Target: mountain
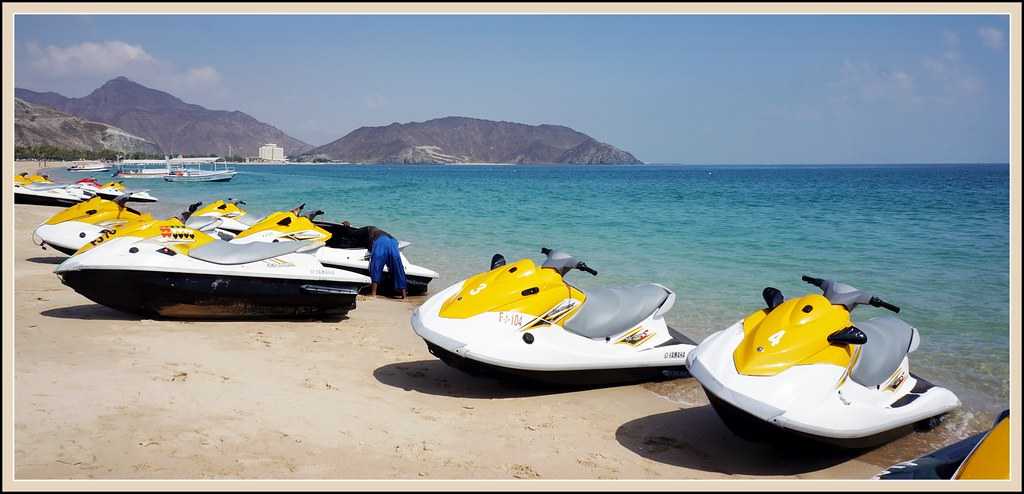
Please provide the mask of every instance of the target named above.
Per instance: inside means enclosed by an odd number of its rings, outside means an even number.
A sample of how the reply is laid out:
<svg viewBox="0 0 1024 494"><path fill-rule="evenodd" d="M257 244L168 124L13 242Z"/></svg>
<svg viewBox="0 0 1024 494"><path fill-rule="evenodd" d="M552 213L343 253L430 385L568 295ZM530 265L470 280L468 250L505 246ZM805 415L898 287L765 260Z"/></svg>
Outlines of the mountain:
<svg viewBox="0 0 1024 494"><path fill-rule="evenodd" d="M324 159L358 163L453 163L457 162L504 163L634 164L642 163L629 153L567 127L555 125L530 125L452 116L420 122L373 127L362 127L333 142L313 149L303 154L306 159Z"/></svg>
<svg viewBox="0 0 1024 494"><path fill-rule="evenodd" d="M158 153L159 149L155 143L129 133L119 128L102 123L89 121L64 113L43 105L34 105L15 97L15 146L52 146L65 149L83 149L92 151L111 150L127 153L139 152L148 153Z"/></svg>
<svg viewBox="0 0 1024 494"><path fill-rule="evenodd" d="M89 120L107 123L156 143L162 152L172 154L200 154L225 155L231 147L233 154L255 156L262 144L275 143L283 147L287 155L299 154L313 147L289 135L240 111L210 110L199 105L189 104L170 94L141 85L124 77L119 77L107 82L87 96L80 98L68 98L53 92L37 92L16 87L15 96L30 103L46 105L63 112Z"/></svg>

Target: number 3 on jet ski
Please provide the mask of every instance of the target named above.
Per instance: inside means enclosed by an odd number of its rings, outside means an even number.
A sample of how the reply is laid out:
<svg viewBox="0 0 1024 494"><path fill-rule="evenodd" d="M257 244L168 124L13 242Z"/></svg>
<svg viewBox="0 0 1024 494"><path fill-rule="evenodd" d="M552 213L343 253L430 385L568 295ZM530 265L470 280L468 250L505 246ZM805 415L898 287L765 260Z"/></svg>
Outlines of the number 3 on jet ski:
<svg viewBox="0 0 1024 494"><path fill-rule="evenodd" d="M581 291L567 282L563 277L573 269L597 275L597 271L567 254L544 248L546 259L540 267L528 258L507 265L500 253L492 259L492 270L475 275L436 294L415 311L411 319L413 330L425 340L429 351L449 365L470 372L569 385L593 385L616 384L684 375L686 354L694 348L693 342L667 327L664 317L674 304L675 294L663 285L652 284Z"/></svg>

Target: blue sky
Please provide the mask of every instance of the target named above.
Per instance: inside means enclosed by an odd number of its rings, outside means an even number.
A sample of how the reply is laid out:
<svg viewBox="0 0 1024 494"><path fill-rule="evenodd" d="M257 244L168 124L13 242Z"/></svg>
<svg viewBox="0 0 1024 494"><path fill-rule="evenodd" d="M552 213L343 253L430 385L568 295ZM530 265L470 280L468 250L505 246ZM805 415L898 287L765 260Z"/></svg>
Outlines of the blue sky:
<svg viewBox="0 0 1024 494"><path fill-rule="evenodd" d="M210 108L243 111L313 145L325 144L359 127L458 115L535 124L564 124L624 149L647 162L706 163L836 163L1007 162L1009 153L1009 20L1003 16L894 15L890 16L697 16L438 16L277 16L20 16L15 21L15 85L81 97L118 74Z"/></svg>

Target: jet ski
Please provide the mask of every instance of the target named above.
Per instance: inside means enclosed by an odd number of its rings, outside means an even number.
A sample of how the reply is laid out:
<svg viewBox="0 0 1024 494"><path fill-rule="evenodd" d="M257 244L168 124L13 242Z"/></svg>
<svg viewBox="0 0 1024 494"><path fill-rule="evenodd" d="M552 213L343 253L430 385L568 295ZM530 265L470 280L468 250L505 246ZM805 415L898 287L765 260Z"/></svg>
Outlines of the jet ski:
<svg viewBox="0 0 1024 494"><path fill-rule="evenodd" d="M123 183L119 181L113 181L102 184L93 178L84 178L68 186L69 189L76 189L81 190L92 195L97 195L103 198L111 200L127 192ZM148 191L143 190L139 191L131 191L130 201L135 202L158 202L157 198L149 194Z"/></svg>
<svg viewBox="0 0 1024 494"><path fill-rule="evenodd" d="M220 319L341 316L355 308L357 291L370 283L369 277L323 266L309 251L322 245L316 241L240 244L226 242L184 225L178 218L166 220L137 221L113 230L107 230L57 267L55 271L63 283L96 303L145 317Z"/></svg>
<svg viewBox="0 0 1024 494"><path fill-rule="evenodd" d="M247 204L243 201L229 198L226 200L218 200L209 204L194 212L194 217L213 217L221 220L217 228L222 239L229 240L233 238L239 233L249 228L258 222L261 218L254 218L239 206Z"/></svg>
<svg viewBox="0 0 1024 494"><path fill-rule="evenodd" d="M804 276L803 280L821 289L824 295L810 294L786 301L779 290L769 287L762 292L767 307L706 338L688 357L688 370L702 385L714 409L733 433L750 440L784 441L808 439L849 448L875 447L916 429L929 429L937 425L940 416L960 405L958 398L951 392L910 373L908 355L918 347L921 334L913 327L891 315L853 322L850 312L863 304L899 312L900 308L851 286L834 281Z"/></svg>
<svg viewBox="0 0 1024 494"><path fill-rule="evenodd" d="M539 267L529 258L508 264L499 253L492 258L491 270L474 275L437 293L414 311L410 321L414 332L424 339L429 351L448 365L471 373L560 385L580 386L617 384L686 376L685 358L695 346L694 342L667 326L664 316L674 305L676 296L670 289L654 283L623 287L596 289L584 292L568 283L563 277L573 269L597 275L597 271L566 253L544 248L545 261Z"/></svg>
<svg viewBox="0 0 1024 494"><path fill-rule="evenodd" d="M324 211L317 211L304 215L300 215L304 205L289 211L280 211L268 215L247 229L237 234L231 242L245 244L255 242L276 242L290 240L319 240L326 244L315 252L317 257L324 265L354 272L368 276L370 254L363 243L356 238L356 228L331 222L313 221ZM399 254L405 270L408 295L418 295L426 293L430 282L439 276L437 272L411 263L402 251L411 243L399 241ZM385 266L383 279L378 289L382 293L388 293L392 284Z"/></svg>
<svg viewBox="0 0 1024 494"><path fill-rule="evenodd" d="M92 196L90 193L75 189L71 189L64 185L54 183L45 175L30 175L24 173L14 176L14 188L15 204L23 204L68 207Z"/></svg>
<svg viewBox="0 0 1024 494"><path fill-rule="evenodd" d="M126 205L133 193L129 192L111 200L96 196L86 201L74 205L56 214L35 229L33 236L34 243L44 248L51 247L70 256L94 239L101 235L104 230L114 229L123 225L134 222L154 219L150 214L140 212ZM202 203L196 202L180 215L184 225L206 232L215 230L219 225L218 218L198 217L191 213Z"/></svg>
<svg viewBox="0 0 1024 494"><path fill-rule="evenodd" d="M1010 435L1009 410L1007 409L998 416L990 430L974 435L921 457L894 465L875 476L872 480L915 480L920 479L943 480L1009 480L1010 464Z"/></svg>

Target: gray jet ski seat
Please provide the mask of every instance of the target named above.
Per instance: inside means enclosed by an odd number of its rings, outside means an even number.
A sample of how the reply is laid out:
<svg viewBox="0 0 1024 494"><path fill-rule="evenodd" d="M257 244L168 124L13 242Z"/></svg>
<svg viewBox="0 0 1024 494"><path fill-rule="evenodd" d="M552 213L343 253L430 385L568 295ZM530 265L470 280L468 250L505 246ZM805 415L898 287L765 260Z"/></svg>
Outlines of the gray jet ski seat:
<svg viewBox="0 0 1024 494"><path fill-rule="evenodd" d="M881 316L854 324L867 336L867 340L860 350L860 355L852 370L851 377L855 382L868 387L878 386L887 380L899 366L906 355L915 349L919 340L919 336L916 329L896 317L888 316Z"/></svg>
<svg viewBox="0 0 1024 494"><path fill-rule="evenodd" d="M260 242L255 242L247 244L236 244L220 240L216 240L205 245L189 250L189 256L203 261L224 265L244 264L271 258L291 253L314 244L312 241Z"/></svg>
<svg viewBox="0 0 1024 494"><path fill-rule="evenodd" d="M185 222L185 226L201 231L220 221L220 219L216 217L202 216L191 216Z"/></svg>
<svg viewBox="0 0 1024 494"><path fill-rule="evenodd" d="M586 292L586 300L581 310L564 325L565 329L582 336L590 338L605 338L629 329L645 319L666 301L670 293L663 287L653 284L636 285L636 286L599 289Z"/></svg>
<svg viewBox="0 0 1024 494"><path fill-rule="evenodd" d="M234 218L237 221L247 226L252 226L259 222L263 217L256 217L252 215L247 214L245 215Z"/></svg>

